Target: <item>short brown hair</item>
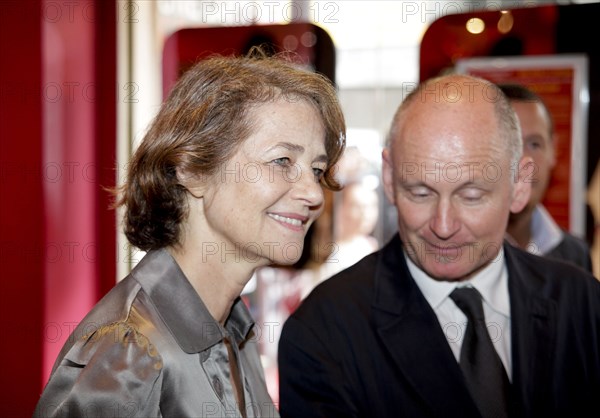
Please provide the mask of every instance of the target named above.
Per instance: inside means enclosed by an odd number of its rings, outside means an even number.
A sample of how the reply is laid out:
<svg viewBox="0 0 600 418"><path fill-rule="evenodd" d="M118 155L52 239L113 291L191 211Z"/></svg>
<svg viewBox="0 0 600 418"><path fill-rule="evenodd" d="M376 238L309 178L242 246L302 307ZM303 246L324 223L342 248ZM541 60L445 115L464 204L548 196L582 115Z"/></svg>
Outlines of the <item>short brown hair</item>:
<svg viewBox="0 0 600 418"><path fill-rule="evenodd" d="M177 171L181 170L194 175L210 176L231 158L243 141L251 135L254 127L247 113L252 107L275 99L300 100L312 104L320 116L326 135L325 142L328 164L322 183L324 187L336 190L340 187L334 178L332 168L340 157L345 146L345 124L334 86L325 76L300 68L282 56L269 57L255 51L244 57L211 57L198 62L183 74L162 106L129 163L126 183L120 189L121 195L117 205L125 205L124 228L125 235L132 244L145 251L179 243L180 225L187 215L186 189L178 180Z"/></svg>
<svg viewBox="0 0 600 418"><path fill-rule="evenodd" d="M523 85L511 83L501 83L497 85L500 89L510 101L521 102L531 102L538 103L541 105L546 116L549 130L549 137L552 138L554 134L554 123L553 116L542 98L532 90Z"/></svg>

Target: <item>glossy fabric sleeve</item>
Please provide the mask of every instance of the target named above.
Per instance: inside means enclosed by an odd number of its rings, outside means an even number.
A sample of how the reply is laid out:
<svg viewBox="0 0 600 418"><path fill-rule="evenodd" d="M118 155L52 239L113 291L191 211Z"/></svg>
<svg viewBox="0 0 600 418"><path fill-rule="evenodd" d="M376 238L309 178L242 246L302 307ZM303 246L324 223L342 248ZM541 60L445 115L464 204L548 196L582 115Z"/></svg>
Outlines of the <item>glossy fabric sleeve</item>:
<svg viewBox="0 0 600 418"><path fill-rule="evenodd" d="M114 323L99 328L77 341L67 353L53 373L43 392L34 413L34 417L64 417L83 416L106 417L159 417L160 388L162 377L162 359L148 339L126 323Z"/></svg>
<svg viewBox="0 0 600 418"><path fill-rule="evenodd" d="M285 322L279 342L278 355L280 402L280 413L282 418L327 417L355 417L359 415L356 408L351 399L345 386L349 382L343 376L340 364L322 343L319 337L315 333L299 320L292 316Z"/></svg>

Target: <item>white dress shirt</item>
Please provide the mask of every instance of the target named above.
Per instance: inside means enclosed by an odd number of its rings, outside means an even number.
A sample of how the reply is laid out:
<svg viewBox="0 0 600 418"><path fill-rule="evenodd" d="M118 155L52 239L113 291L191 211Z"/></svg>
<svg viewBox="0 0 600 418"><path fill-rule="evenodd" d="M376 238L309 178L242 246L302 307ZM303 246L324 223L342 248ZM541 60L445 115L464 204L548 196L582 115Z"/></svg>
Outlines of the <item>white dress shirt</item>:
<svg viewBox="0 0 600 418"><path fill-rule="evenodd" d="M465 315L456 305L449 296L456 287L470 286L476 288L482 296L484 314L492 342L511 381L512 377L510 303L508 289L508 276L503 249L501 249L497 256L482 270L468 280L457 282L435 280L414 264L404 252L410 272L416 283L438 317L439 322L457 361L460 359L460 352L466 329L467 319Z"/></svg>
<svg viewBox="0 0 600 418"><path fill-rule="evenodd" d="M542 204L538 204L533 211L531 223L531 241L527 247L527 251L533 254L540 255L545 255L559 245L563 238L563 233L561 229Z"/></svg>

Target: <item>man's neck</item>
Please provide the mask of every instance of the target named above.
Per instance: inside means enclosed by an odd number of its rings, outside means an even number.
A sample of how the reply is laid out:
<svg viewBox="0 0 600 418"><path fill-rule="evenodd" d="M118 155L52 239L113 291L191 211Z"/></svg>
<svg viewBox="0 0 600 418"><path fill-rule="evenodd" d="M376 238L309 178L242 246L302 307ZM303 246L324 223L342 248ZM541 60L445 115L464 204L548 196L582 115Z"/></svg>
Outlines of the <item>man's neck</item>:
<svg viewBox="0 0 600 418"><path fill-rule="evenodd" d="M513 239L517 243L520 248L526 249L531 240L531 224L534 207L527 206L523 211L517 214L511 214L507 228L507 232Z"/></svg>

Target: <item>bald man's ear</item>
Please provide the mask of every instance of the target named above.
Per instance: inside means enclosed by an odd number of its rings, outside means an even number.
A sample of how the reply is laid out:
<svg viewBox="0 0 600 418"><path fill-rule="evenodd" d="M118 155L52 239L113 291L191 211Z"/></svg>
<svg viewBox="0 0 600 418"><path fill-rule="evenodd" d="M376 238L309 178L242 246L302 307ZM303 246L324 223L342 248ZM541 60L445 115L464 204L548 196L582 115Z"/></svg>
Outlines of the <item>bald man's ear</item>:
<svg viewBox="0 0 600 418"><path fill-rule="evenodd" d="M514 185L513 183L512 198L510 209L511 213L518 213L522 211L529 201L531 194L531 185L536 168L532 158L523 156L518 165L518 170L513 177Z"/></svg>
<svg viewBox="0 0 600 418"><path fill-rule="evenodd" d="M390 149L386 147L382 152L382 176L384 188L384 192L388 200L391 204L395 204L394 193L394 188L393 181L394 177L393 166L391 159Z"/></svg>

